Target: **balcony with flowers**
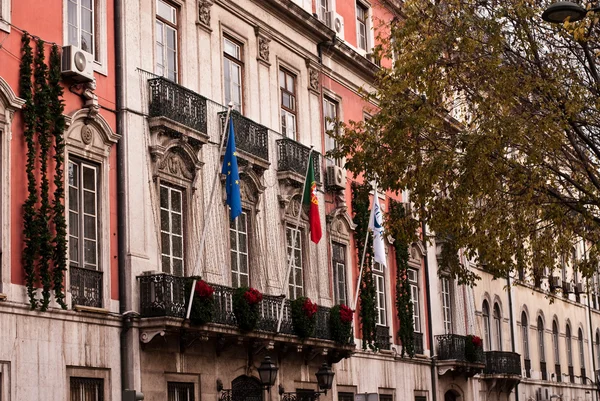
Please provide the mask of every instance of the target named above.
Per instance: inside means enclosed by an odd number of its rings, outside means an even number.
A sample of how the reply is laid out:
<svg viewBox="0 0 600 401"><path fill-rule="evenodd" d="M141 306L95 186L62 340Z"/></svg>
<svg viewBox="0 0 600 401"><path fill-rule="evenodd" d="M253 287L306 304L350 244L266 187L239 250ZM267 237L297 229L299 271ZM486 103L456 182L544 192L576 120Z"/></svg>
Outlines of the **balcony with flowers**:
<svg viewBox="0 0 600 401"><path fill-rule="evenodd" d="M483 349L483 343L480 337L472 335L467 335L448 334L435 337L437 343L436 356L436 363L440 377L448 373L458 374L469 377L482 372L485 367L485 359Z"/></svg>
<svg viewBox="0 0 600 401"><path fill-rule="evenodd" d="M208 283L202 280L196 282L189 320L185 319L193 278L176 276L164 273L138 276L140 290L141 344L148 344L158 337L179 337L184 347L198 340L215 340L217 352L228 343L244 341L252 343L254 347L281 348L296 348L298 352L306 352L313 357L318 354L325 355L331 364L351 355L355 347L353 339L352 325L354 311L344 305L337 305L331 308L319 305L304 296L291 301L280 296L263 294L256 289L245 287L235 288Z"/></svg>

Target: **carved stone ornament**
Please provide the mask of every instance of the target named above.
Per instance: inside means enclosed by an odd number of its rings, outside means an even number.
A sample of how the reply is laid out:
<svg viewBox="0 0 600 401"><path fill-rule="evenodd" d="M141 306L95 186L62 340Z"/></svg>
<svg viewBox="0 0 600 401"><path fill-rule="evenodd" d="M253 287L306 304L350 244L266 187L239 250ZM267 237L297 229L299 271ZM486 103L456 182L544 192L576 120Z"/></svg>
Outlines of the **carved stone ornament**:
<svg viewBox="0 0 600 401"><path fill-rule="evenodd" d="M95 79L86 83L84 87L84 90L81 96L83 97L84 101L84 105L83 107L88 109L87 121L94 121L99 112L100 106L98 101L98 97L95 93L96 87L96 83Z"/></svg>
<svg viewBox="0 0 600 401"><path fill-rule="evenodd" d="M258 39L258 53L259 59L268 63L269 61L270 50L269 49L269 43L270 41L266 38L259 36Z"/></svg>
<svg viewBox="0 0 600 401"><path fill-rule="evenodd" d="M210 0L199 0L198 5L198 18L199 22L207 26L210 26L211 17L210 13L210 9L214 1Z"/></svg>
<svg viewBox="0 0 600 401"><path fill-rule="evenodd" d="M93 132L91 128L87 125L83 125L85 126L81 129L81 138L83 143L87 145L88 145L92 142L93 138Z"/></svg>
<svg viewBox="0 0 600 401"><path fill-rule="evenodd" d="M190 181L193 181L196 171L196 167L194 162L190 156L180 147L174 147L165 154L160 160L158 164L158 169L162 172L178 178L183 178Z"/></svg>
<svg viewBox="0 0 600 401"><path fill-rule="evenodd" d="M312 68L310 69L309 70L309 83L310 89L317 91L319 90L319 72Z"/></svg>

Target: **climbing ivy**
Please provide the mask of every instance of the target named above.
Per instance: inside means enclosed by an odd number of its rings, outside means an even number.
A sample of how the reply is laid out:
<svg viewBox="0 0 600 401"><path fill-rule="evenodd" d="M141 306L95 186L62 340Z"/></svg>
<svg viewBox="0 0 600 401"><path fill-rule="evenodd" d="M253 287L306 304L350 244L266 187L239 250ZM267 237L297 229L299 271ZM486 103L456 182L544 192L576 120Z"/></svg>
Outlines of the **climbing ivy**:
<svg viewBox="0 0 600 401"><path fill-rule="evenodd" d="M360 316L362 331L362 345L363 349L369 348L373 350L377 350L376 339L376 294L371 264L372 246L372 241L369 237L360 288ZM370 214L369 210L370 204L369 199L370 187L368 183L362 184L352 183L352 201L353 221L356 225L355 231L357 234L354 241L360 264L363 252Z"/></svg>

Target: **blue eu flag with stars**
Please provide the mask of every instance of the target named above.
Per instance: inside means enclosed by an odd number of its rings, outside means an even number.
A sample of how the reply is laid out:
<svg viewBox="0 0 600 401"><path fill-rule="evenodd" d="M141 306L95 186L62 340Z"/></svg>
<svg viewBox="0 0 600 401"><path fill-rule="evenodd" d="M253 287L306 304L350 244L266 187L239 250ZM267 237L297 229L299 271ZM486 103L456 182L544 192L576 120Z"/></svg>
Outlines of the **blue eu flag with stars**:
<svg viewBox="0 0 600 401"><path fill-rule="evenodd" d="M242 213L239 175L235 142L234 128L232 119L230 117L229 124L229 135L222 168L222 174L226 175L226 183L227 203L230 208L230 217L232 221Z"/></svg>

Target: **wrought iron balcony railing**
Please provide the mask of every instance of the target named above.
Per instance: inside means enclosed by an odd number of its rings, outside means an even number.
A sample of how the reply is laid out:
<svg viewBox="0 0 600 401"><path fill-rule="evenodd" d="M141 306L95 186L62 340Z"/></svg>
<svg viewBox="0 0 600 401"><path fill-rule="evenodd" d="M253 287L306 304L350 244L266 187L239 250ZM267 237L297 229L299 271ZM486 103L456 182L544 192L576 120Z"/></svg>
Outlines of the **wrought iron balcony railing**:
<svg viewBox="0 0 600 401"><path fill-rule="evenodd" d="M265 161L269 162L268 129L264 126L258 124L235 111L230 112L234 127L236 149L244 151ZM226 112L220 112L218 113L223 125L225 122Z"/></svg>
<svg viewBox="0 0 600 401"><path fill-rule="evenodd" d="M380 349L388 350L391 349L390 331L388 326L384 326L376 325L375 340L376 346Z"/></svg>
<svg viewBox="0 0 600 401"><path fill-rule="evenodd" d="M439 360L454 360L484 364L484 356L482 346L476 347L472 344L467 345L468 336L452 334L447 334L445 335L440 335L436 336L437 346L437 354Z"/></svg>
<svg viewBox="0 0 600 401"><path fill-rule="evenodd" d="M424 354L424 344L423 333L414 332L414 348L415 354Z"/></svg>
<svg viewBox="0 0 600 401"><path fill-rule="evenodd" d="M187 297L186 290L191 284L191 278L174 276L166 273L138 276L140 284L140 312L142 317L158 317L162 316L169 317L184 318L186 311L186 301ZM237 323L233 310L233 295L236 288L210 284L214 289L215 310L213 323L237 327ZM260 304L260 318L256 330L266 332L276 332L282 301L281 296L263 295L263 299ZM329 324L330 307L318 306L314 338L330 340L331 336ZM283 317L280 333L293 334L290 301L286 300L283 306Z"/></svg>
<svg viewBox="0 0 600 401"><path fill-rule="evenodd" d="M521 360L519 354L511 352L495 351L488 351L484 353L485 357L485 365L484 374L508 374L521 376L522 373L521 368Z"/></svg>
<svg viewBox="0 0 600 401"><path fill-rule="evenodd" d="M163 77L153 78L148 80L150 91L150 96L149 117L165 117L182 124L199 132L206 133L207 129L207 109L206 98Z"/></svg>
<svg viewBox="0 0 600 401"><path fill-rule="evenodd" d="M307 164L310 149L296 141L288 138L284 138L277 141L278 151L278 171L293 171L303 176L306 174ZM316 181L321 183L320 153L313 151L313 164Z"/></svg>
<svg viewBox="0 0 600 401"><path fill-rule="evenodd" d="M71 266L70 269L70 289L72 296L72 305L84 306L101 308L102 306L103 290L103 272L101 271L93 270Z"/></svg>

